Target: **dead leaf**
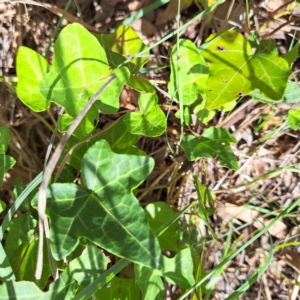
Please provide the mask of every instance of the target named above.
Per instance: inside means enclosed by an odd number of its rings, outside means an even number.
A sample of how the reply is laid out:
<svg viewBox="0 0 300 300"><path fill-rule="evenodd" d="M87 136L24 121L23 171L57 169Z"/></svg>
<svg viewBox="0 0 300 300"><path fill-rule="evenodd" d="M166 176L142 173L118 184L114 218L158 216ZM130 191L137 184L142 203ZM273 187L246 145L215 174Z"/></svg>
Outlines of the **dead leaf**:
<svg viewBox="0 0 300 300"><path fill-rule="evenodd" d="M163 13L158 20L156 24L157 25L165 24L166 23L172 20L177 16L178 10L178 0L171 0L168 4L167 8L165 9ZM182 11L191 5L192 1L190 0L182 0L180 3L180 12Z"/></svg>
<svg viewBox="0 0 300 300"><path fill-rule="evenodd" d="M252 224L257 228L262 229L270 223L273 219L267 220L259 217L259 212L253 210L247 207L239 206L229 203L225 203L218 202L216 209L216 214L226 222L232 219L236 219L237 218L241 220L246 223L251 222L257 218L259 219ZM268 231L269 233L279 239L285 238L287 232L287 228L285 224L279 219Z"/></svg>

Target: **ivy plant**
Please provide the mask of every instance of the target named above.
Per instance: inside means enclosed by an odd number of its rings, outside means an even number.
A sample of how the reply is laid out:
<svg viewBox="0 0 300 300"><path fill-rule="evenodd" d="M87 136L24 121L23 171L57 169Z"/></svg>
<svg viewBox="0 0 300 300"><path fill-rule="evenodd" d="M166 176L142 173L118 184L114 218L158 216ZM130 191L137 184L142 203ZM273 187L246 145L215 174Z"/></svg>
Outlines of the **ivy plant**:
<svg viewBox="0 0 300 300"><path fill-rule="evenodd" d="M55 42L52 64L34 50L21 46L18 51L16 68L18 77L17 94L20 100L33 111L41 112L49 108L52 102L65 109L58 125L59 132L66 132L75 119L101 86L105 86L112 74L116 77L102 92L68 141L60 161L63 168L59 182L53 182L48 186L46 212L50 222L50 249L44 248L44 258L42 278L37 282L35 275L38 235L34 233L37 222L36 213L31 213L30 209L13 220L8 216L1 229L5 234L5 248L0 253L4 268L0 272L3 282L0 288L0 298L21 297L26 294L28 298L49 299L81 299L83 295L93 295L94 299L115 299L115 294L122 298L143 299L164 299L165 282L178 285L182 291L192 288L195 283L194 268L199 271L192 242L188 243L182 238L188 233L180 231L178 220L189 207L178 213L163 201L149 204L143 209L136 197L136 189L150 176L155 164L154 159L136 146L140 136L155 137L163 135L167 129L167 117L161 108L154 86L138 73L148 61L149 50L130 26L122 25L112 34L91 34L82 25L74 23L65 27ZM179 117L184 124L190 125L191 115L195 114L202 123L207 123L213 118L217 110L233 108L240 97L252 94L255 100L267 102L285 101L299 92L298 86L288 81L298 48L297 44L284 58L278 55L275 45L264 42L254 51L249 41L234 29L212 34L199 49L190 41L180 38L170 53L170 80L168 84L168 93L171 99L179 103ZM216 159L222 167L238 170L238 163L230 145L237 142L226 128L210 127L197 136L191 133L181 137L180 150L190 162L200 159ZM119 95L126 84L140 93L136 111L126 112L118 119L100 130L95 125L100 115L119 112ZM207 224L213 238L217 239L209 224L209 216L213 211L213 194L195 177L195 183L199 204L198 216ZM14 159L6 155L9 137L8 126L0 127L0 186L7 171L15 164ZM33 209L37 208L37 187L41 180L41 175L15 199L19 206L28 196ZM60 271L60 278L48 286L47 292L42 292L49 283L51 258L55 260ZM290 111L288 119L290 126L295 129L299 124L299 111ZM116 276L127 264L135 278L123 278ZM77 183L73 182L72 168L80 171L81 177ZM163 251L172 251L173 257L166 257Z"/></svg>

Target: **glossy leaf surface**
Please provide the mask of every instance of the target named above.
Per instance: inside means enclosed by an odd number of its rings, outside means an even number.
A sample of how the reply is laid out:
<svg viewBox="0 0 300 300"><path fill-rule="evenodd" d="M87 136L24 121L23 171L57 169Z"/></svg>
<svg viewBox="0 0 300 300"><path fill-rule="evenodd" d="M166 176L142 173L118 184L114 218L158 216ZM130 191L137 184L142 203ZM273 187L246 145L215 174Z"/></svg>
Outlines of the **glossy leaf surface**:
<svg viewBox="0 0 300 300"><path fill-rule="evenodd" d="M140 112L131 112L126 114L123 118L124 122L130 133L138 135L143 135L153 137L158 136L164 133L166 129L166 116L160 108L157 103L158 102L158 98L156 94L149 93L145 93L140 95L138 102L140 110Z"/></svg>
<svg viewBox="0 0 300 300"><path fill-rule="evenodd" d="M145 214L138 201L133 195L132 191L146 178L153 169L154 163L151 158L141 156L125 155L119 155L112 152L107 142L102 140L93 145L85 154L82 161L82 174L85 187L73 184L52 184L48 191L48 202L47 211L50 217L51 229L51 246L54 257L58 260L70 254L77 246L80 238L87 238L97 245L120 257L124 257L141 264L155 268L160 268L161 254L158 241L148 226Z"/></svg>
<svg viewBox="0 0 300 300"><path fill-rule="evenodd" d="M211 35L201 49L201 54L209 64L209 77L207 83L207 109L214 109L233 101L245 95L251 94L255 89L259 89L262 95L273 100L278 100L282 98L290 74L291 74L288 62L284 58L280 57L275 54L265 53L261 53L253 54L250 44L242 34L232 30L215 35Z"/></svg>
<svg viewBox="0 0 300 300"><path fill-rule="evenodd" d="M172 49L171 56L171 60L170 64L171 70L170 81L168 85L168 90L170 95L174 98L178 100L182 100L182 105L189 105L193 103L197 100L198 94L204 95L206 92L206 84L208 76L208 69L204 60L202 56L200 56L196 47L191 41L187 40L179 40L179 49L176 44Z"/></svg>

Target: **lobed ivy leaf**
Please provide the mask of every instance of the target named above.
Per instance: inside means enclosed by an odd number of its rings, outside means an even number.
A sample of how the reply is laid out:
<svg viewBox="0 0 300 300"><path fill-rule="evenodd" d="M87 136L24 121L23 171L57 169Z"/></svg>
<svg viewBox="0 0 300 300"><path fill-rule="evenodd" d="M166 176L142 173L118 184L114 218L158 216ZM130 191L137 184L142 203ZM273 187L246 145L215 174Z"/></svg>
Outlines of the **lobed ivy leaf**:
<svg viewBox="0 0 300 300"><path fill-rule="evenodd" d="M145 180L154 167L154 161L150 157L127 155L119 155L112 152L107 142L102 140L95 143L85 154L82 161L82 175L85 187L71 183L65 184L52 184L48 190L47 212L50 218L51 228L51 247L54 258L58 260L69 255L78 245L81 238L85 238L97 245L116 255L156 269L160 268L161 258L161 253L158 241L148 226L145 214L137 199L133 195L132 191Z"/></svg>
<svg viewBox="0 0 300 300"><path fill-rule="evenodd" d="M282 98L287 84L288 78L291 73L288 62L283 58L271 53L255 53L254 55L250 44L243 35L233 30L211 35L201 49L201 54L209 64L209 77L207 81L207 94L206 92L207 109L213 109L218 108L229 102L231 102L242 96L251 94L255 89L259 89L262 95L273 100L278 100Z"/></svg>
<svg viewBox="0 0 300 300"><path fill-rule="evenodd" d="M138 104L141 112L130 112L126 114L123 118L123 120L130 133L138 135L143 135L151 137L155 137L160 135L164 133L166 129L166 119L165 115L158 105L158 98L156 94L148 93L144 93L146 94L141 94L138 100Z"/></svg>
<svg viewBox="0 0 300 300"><path fill-rule="evenodd" d="M221 166L236 170L238 169L238 166L236 158L232 150L228 146L232 143L237 143L236 139L224 128L217 128L211 127L204 131L200 139L192 135L188 135L183 138L181 145L185 152L187 159L191 161L195 160L201 157L204 158L218 158L220 162Z"/></svg>
<svg viewBox="0 0 300 300"><path fill-rule="evenodd" d="M82 25L74 23L65 27L61 32L54 46L53 65L53 71L48 73L43 79L40 84L40 92L48 99L64 107L70 116L76 117L85 105L90 97L92 97L109 78L111 74L110 68L108 64L105 51L94 36L85 29ZM119 108L118 97L123 85L129 77L129 71L124 67L114 71L117 77L115 81L107 87L103 93L99 96L97 106L106 113L116 112Z"/></svg>
<svg viewBox="0 0 300 300"><path fill-rule="evenodd" d="M51 69L50 65L45 58L35 51L26 47L23 46L19 47L16 59L16 70L18 78L17 90L17 94L20 100L27 106L32 110L38 112L44 111L50 107L50 101L40 92L39 87L40 82L43 78Z"/></svg>
<svg viewBox="0 0 300 300"><path fill-rule="evenodd" d="M122 63L130 56L136 55L142 51L147 48L147 47L139 37L133 29L126 25L122 25L117 28L116 32L109 34L100 34L94 33L94 34L101 44L103 48L107 51L107 56L109 64L114 68L116 68ZM126 65L132 74L136 73L142 68L144 64L148 62L148 56L150 53L148 50L142 57L138 57L133 59L128 63Z"/></svg>
<svg viewBox="0 0 300 300"><path fill-rule="evenodd" d="M170 66L171 68L170 81L168 84L168 91L171 96L179 101L182 100L183 105L189 105L195 102L198 98L198 94L205 95L206 91L206 84L208 76L208 69L204 60L202 56L198 52L195 45L191 41L180 39L179 42L179 49L176 44L172 50L170 58Z"/></svg>
<svg viewBox="0 0 300 300"><path fill-rule="evenodd" d="M88 141L77 147L70 157L68 161L69 164L78 169L82 168L81 167L81 162L83 157L86 152L95 142L103 139L107 141L110 146L112 151L118 154L123 154L146 155L143 151L133 145L138 141L138 135L131 134L128 130L124 123L121 117L115 125L101 133L97 132L96 131L95 136ZM67 151L73 146L81 141L73 136L72 136L68 142L66 148ZM111 124L106 125L111 127Z"/></svg>

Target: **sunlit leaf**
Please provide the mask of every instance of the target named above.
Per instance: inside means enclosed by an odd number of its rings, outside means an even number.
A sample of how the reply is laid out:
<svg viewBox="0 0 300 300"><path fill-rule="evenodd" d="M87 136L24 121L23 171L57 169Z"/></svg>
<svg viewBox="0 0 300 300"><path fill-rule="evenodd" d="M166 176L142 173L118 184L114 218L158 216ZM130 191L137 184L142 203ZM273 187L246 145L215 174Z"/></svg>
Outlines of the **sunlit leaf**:
<svg viewBox="0 0 300 300"><path fill-rule="evenodd" d="M115 68L122 63L129 57L137 54L147 48L147 47L142 41L137 34L133 29L126 25L122 25L117 28L116 33L106 34L101 34L93 33L97 38L103 47L107 52L107 56L109 64L114 68ZM148 60L149 50L140 57L135 58L130 61L126 65L132 74L137 73L141 68Z"/></svg>
<svg viewBox="0 0 300 300"><path fill-rule="evenodd" d="M145 210L149 224L153 232L158 229L173 217L177 214L169 205L164 202L154 202L146 206ZM161 234L158 238L162 250L178 251L178 223L174 223L169 226L169 228Z"/></svg>
<svg viewBox="0 0 300 300"><path fill-rule="evenodd" d="M128 129L132 134L143 135L153 137L158 136L164 133L166 129L166 116L160 108L157 103L158 102L158 98L156 94L149 93L145 93L140 95L138 102L140 110L140 112L131 112L126 114L123 118L124 122Z"/></svg>
<svg viewBox="0 0 300 300"><path fill-rule="evenodd" d="M177 253L175 257L171 258L164 257L164 277L169 283L176 284L182 289L191 287L195 282L193 275L193 261L191 251L191 249L187 248Z"/></svg>
<svg viewBox="0 0 300 300"><path fill-rule="evenodd" d="M18 50L16 61L16 70L18 78L17 90L17 94L21 101L31 109L37 112L44 111L50 107L50 101L40 92L39 87L40 82L47 73L51 70L50 66L45 58L35 51L27 47L21 46Z"/></svg>
<svg viewBox="0 0 300 300"><path fill-rule="evenodd" d="M262 95L273 100L278 100L282 98L290 73L289 65L285 59L274 54L266 53L261 53L253 54L250 44L243 35L233 30L211 35L201 49L201 54L209 64L209 77L207 83L207 90L206 97L208 109L215 109L242 96L250 94L256 89L259 89Z"/></svg>
<svg viewBox="0 0 300 300"><path fill-rule="evenodd" d="M144 156L120 155L113 153L106 141L102 140L93 145L85 154L82 161L82 175L85 187L71 183L63 184L52 184L48 190L47 212L50 218L51 238L51 247L54 258L58 260L69 255L77 246L82 237L90 240L97 245L120 257L124 257L138 263L155 268L160 268L161 258L161 253L158 241L148 226L144 211L132 192L136 187L142 183L152 170L154 165L153 159Z"/></svg>
<svg viewBox="0 0 300 300"><path fill-rule="evenodd" d="M171 70L170 81L168 84L168 90L170 95L179 101L180 99L184 105L189 105L193 103L197 100L198 94L202 94L202 95L206 93L206 84L208 76L208 69L204 60L200 55L196 47L191 41L187 40L179 40L179 49L176 44L173 48L171 54L171 60L170 64Z"/></svg>

